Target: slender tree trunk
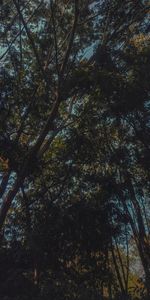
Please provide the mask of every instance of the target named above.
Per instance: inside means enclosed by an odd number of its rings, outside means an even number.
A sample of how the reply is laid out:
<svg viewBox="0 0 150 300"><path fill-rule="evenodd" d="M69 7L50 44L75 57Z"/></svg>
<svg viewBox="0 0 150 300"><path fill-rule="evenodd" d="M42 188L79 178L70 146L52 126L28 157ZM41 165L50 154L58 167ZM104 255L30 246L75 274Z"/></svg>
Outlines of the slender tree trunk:
<svg viewBox="0 0 150 300"><path fill-rule="evenodd" d="M125 293L125 290L121 276L120 272L116 258L114 251L113 244L111 244L111 250L113 261L115 268L115 269L117 276L118 281L121 291L121 292L124 296Z"/></svg>
<svg viewBox="0 0 150 300"><path fill-rule="evenodd" d="M4 175L2 179L2 181L0 187L0 197L1 199L6 190L10 175L10 171L5 174Z"/></svg>
<svg viewBox="0 0 150 300"><path fill-rule="evenodd" d="M136 225L129 211L126 201L127 201L122 190L117 188L117 185L116 187L118 190L118 194L122 202L125 211L129 220L135 239L140 258L144 269L146 281L146 285L148 297L150 297L150 269L149 252L150 251L149 246L146 242L147 238L146 236L144 224L139 204L135 196L133 186L131 186L130 176L128 173L127 184L127 188L129 192L131 200L133 204L136 215L136 220L137 224Z"/></svg>
<svg viewBox="0 0 150 300"><path fill-rule="evenodd" d="M3 200L3 201L0 212L0 231L2 228L4 223L8 212L12 202L18 191L20 187L20 180L16 180L16 183L15 183L13 188L8 193Z"/></svg>
<svg viewBox="0 0 150 300"><path fill-rule="evenodd" d="M142 214L140 206L135 194L134 188L129 174L128 175L128 188L133 205L136 212L137 217L137 221L139 232L139 237L138 235L139 243L139 249L142 254L142 259L144 266L146 276L147 286L149 295L150 297L150 250L148 238L146 232Z"/></svg>
<svg viewBox="0 0 150 300"><path fill-rule="evenodd" d="M127 225L125 225L125 231L126 245L126 251L127 249L126 254L127 259L126 272L126 282L125 280L126 293L128 293L128 288L129 274L129 262L130 264L129 257L129 245L128 238Z"/></svg>
<svg viewBox="0 0 150 300"><path fill-rule="evenodd" d="M38 287L39 285L39 265L38 261L37 248L33 240L32 234L31 217L30 213L29 204L28 198L24 190L24 189L23 185L21 189L22 191L23 199L23 203L25 208L26 220L26 229L28 242L31 253L33 265L33 281L35 286Z"/></svg>
<svg viewBox="0 0 150 300"><path fill-rule="evenodd" d="M115 239L116 252L117 250L118 258L119 260L122 273L122 277L124 281L124 286L126 286L126 281L125 272L122 260L119 248L116 240Z"/></svg>

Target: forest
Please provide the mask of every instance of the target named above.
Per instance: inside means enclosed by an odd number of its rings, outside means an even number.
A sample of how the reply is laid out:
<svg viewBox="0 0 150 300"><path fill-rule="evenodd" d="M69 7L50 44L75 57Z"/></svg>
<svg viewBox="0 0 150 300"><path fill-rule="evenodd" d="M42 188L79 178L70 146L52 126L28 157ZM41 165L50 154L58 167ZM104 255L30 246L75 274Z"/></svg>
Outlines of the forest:
<svg viewBox="0 0 150 300"><path fill-rule="evenodd" d="M0 0L0 7L0 300L150 300L150 0Z"/></svg>

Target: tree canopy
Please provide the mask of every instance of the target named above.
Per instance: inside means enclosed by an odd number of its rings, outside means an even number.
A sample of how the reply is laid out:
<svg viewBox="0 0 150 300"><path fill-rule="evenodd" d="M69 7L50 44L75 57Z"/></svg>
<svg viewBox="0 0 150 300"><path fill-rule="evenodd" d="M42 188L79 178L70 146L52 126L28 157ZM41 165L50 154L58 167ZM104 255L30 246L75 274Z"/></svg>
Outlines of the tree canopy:
<svg viewBox="0 0 150 300"><path fill-rule="evenodd" d="M1 64L0 75L0 252L0 296L2 300L44 299L69 300L74 299L85 300L148 300L150 296L150 215L149 211L150 171L149 153L150 147L150 103L149 94L150 68L149 1L113 0L98 1L84 0L43 0L39 1L7 0L0 3L0 23L1 31L0 60Z"/></svg>

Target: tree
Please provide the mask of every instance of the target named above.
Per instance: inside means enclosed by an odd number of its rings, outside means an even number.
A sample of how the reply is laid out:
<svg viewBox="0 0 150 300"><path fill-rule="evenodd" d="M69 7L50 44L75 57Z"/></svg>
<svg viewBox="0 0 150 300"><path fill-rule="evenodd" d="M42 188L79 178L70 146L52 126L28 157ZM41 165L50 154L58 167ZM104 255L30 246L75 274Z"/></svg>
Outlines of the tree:
<svg viewBox="0 0 150 300"><path fill-rule="evenodd" d="M29 3L14 0L4 4L2 31L3 42L2 47L1 93L0 152L1 188L0 186L1 203L0 224L5 247L9 246L13 253L14 246L13 241L14 235L16 244L20 243L25 252L28 266L26 272L28 278L34 270L34 285L42 294L42 285L46 287L47 278L51 281L58 298L62 299L57 286L63 281L62 288L66 297L90 297L90 290L96 299L93 288L103 297L115 300L119 297L130 299L129 284L130 273L129 263L132 246L127 242L134 239L145 274L145 285L149 296L150 276L149 241L149 166L148 162L149 152L149 74L148 1L83 1L33 1ZM78 292L79 278L84 283ZM123 246L126 250L127 258L125 265ZM68 277L71 282L67 285ZM53 276L57 278L56 283ZM82 294L83 285L85 289ZM56 297L55 292L52 297Z"/></svg>

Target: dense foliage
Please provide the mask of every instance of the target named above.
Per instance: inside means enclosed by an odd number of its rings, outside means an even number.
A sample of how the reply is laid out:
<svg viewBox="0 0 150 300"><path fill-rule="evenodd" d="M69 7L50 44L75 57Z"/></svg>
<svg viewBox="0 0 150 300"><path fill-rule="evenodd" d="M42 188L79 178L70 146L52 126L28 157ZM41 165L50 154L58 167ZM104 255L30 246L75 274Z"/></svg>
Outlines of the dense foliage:
<svg viewBox="0 0 150 300"><path fill-rule="evenodd" d="M18 0L8 0L0 2L1 32L0 59L1 63L0 76L0 181L0 296L2 300L42 299L71 300L75 299L84 300L150 300L150 200L149 196L150 186L150 103L149 94L150 70L149 1L113 0L83 0L35 0L28 1Z"/></svg>

